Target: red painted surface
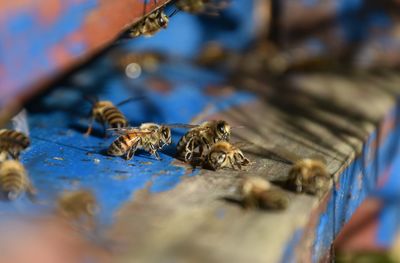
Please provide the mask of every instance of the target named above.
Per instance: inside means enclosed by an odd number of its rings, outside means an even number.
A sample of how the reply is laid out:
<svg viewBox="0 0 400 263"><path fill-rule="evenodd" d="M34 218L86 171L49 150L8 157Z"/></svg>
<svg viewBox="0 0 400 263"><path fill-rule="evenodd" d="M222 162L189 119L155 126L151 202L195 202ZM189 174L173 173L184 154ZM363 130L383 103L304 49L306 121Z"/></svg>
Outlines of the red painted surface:
<svg viewBox="0 0 400 263"><path fill-rule="evenodd" d="M380 211L382 206L381 202L377 199L370 198L365 201L357 210L352 217L339 234L334 244L336 250L342 252L346 252L351 251L351 252L368 250L369 251L380 251L382 248L377 247L376 242L374 242L376 234L378 223L378 215Z"/></svg>
<svg viewBox="0 0 400 263"><path fill-rule="evenodd" d="M143 0L116 0L112 1L104 0L39 0L34 2L25 0L14 0L12 1L1 1L0 7L0 124L19 108L21 104L40 89L44 87L63 73L88 59L115 40L119 34L143 16ZM150 0L146 8L148 12L170 1L171 0L157 0L157 6Z"/></svg>

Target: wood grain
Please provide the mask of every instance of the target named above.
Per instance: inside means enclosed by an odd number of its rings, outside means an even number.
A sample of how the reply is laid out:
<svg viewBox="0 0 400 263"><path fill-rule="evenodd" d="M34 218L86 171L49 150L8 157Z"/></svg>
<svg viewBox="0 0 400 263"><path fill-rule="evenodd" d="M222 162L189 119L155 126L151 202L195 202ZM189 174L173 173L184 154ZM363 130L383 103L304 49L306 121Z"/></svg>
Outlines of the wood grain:
<svg viewBox="0 0 400 263"><path fill-rule="evenodd" d="M364 113L364 118L357 121L347 115L324 111L310 105L304 104L316 116L320 116L325 122L311 121L305 117L298 119L296 115L273 106L277 104L259 98L256 102L215 115L207 117L210 119L223 118L235 125L243 125L247 128L235 131L235 140L244 144L243 151L255 164L247 171L237 171L225 170L217 172L202 170L199 176L184 178L179 186L170 191L157 194L149 194L146 189L138 193L119 212L111 236L126 244L126 251L119 255L119 262L282 262L289 257L297 262L309 262L313 259L320 260L329 254L329 247L324 247L325 242L329 244L333 241L332 224L323 224L335 217L339 225L338 231L365 196L362 192L355 196L349 192L351 188L366 187L356 179L350 187L343 184L343 180L350 176L372 177L369 173L359 175L360 171L350 168L354 161L360 159L360 150L365 142L379 127L381 142L370 143L365 153L374 153L373 147L380 147L399 123L393 121L393 111L396 106L396 98L399 91L395 84L400 80L395 74L388 77L363 76L349 77L331 74L306 74L292 76L289 83L299 90L292 95L298 99L305 94L328 100L335 107L343 106L353 113L358 111ZM336 176L336 210L333 215L328 205L333 197L330 192L321 200L309 195L288 192L292 203L285 212L245 210L236 202L226 202L227 198L238 198L237 189L238 185L243 178L250 175L257 175L276 181L284 181L290 168L288 164L278 159L276 155L285 159L292 159L321 155L327 160L329 171ZM343 134L325 124L329 122L336 123L336 127L353 127L356 131L353 136ZM294 122L309 128L321 141L306 136L301 129L296 130L291 128ZM358 133L367 135L363 140L358 137ZM177 160L176 165L180 166L185 165ZM298 234L296 242L289 246L296 236ZM367 161L372 162L374 157Z"/></svg>

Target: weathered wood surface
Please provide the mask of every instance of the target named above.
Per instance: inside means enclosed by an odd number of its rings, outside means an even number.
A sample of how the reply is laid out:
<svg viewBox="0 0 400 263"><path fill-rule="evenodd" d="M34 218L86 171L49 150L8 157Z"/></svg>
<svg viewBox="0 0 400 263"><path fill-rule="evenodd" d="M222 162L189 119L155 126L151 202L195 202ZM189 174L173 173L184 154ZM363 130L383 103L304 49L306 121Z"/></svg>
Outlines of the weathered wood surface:
<svg viewBox="0 0 400 263"><path fill-rule="evenodd" d="M236 171L226 170L217 172L202 170L199 176L184 178L176 188L171 191L150 195L145 189L138 193L119 212L111 236L126 243L126 250L120 254L119 262L283 262L284 257L301 262L308 262L323 259L328 252L326 247L316 255L313 251L322 213L326 212L328 202L332 197L332 193L328 193L320 203L316 197L289 192L291 201L289 208L283 212L243 210L237 203L225 201L226 199L238 197L236 191L238 184L243 177L250 175L258 175L271 180L284 180L291 165L273 159L270 152L278 153L283 158L309 157L315 155L322 155L327 160L329 171L335 175L337 182L349 166L360 154L363 144L376 130L375 124L380 128L380 143L373 141L364 152L369 153L368 163L374 160L374 146L380 147L396 124L393 119L393 112L396 106L397 86L400 78L395 75L376 77L365 75L349 77L332 74L309 75L305 74L291 77L289 82L299 90L292 95L301 100L301 94L314 94L315 98L326 99L335 107L342 106L355 116L359 113L363 118L350 118L351 114L336 114L318 109L303 101L305 108L311 109L314 117L318 116L326 123L311 121L306 118L299 118L289 112L280 111L269 102L260 100L207 118L224 118L236 125L243 125L247 128L235 130L236 140L246 143L242 150L256 163L247 171ZM337 232L362 200L366 193L355 196L340 190L348 186L336 182L336 192L344 203L335 202L336 210L334 214L326 213L330 217L340 215ZM363 175L358 174L356 182L351 187L365 189ZM354 129L354 135L345 134L334 129L325 123L336 127ZM306 127L308 131L319 137L320 141L305 134L305 129L293 129L293 124ZM319 238L331 243L333 236L324 230ZM296 239L290 251L289 243ZM347 173L361 173L358 169ZM184 165L177 161L176 166ZM372 177L370 173L364 177ZM356 134L367 135L363 137Z"/></svg>
<svg viewBox="0 0 400 263"><path fill-rule="evenodd" d="M87 60L114 41L119 35L131 25L140 20L143 15L143 0L129 0L107 1L90 0L80 1L67 1L53 0L51 1L36 1L32 3L28 1L3 1L0 5L0 45L1 49L0 64L0 122L9 117L30 97L57 77ZM150 0L147 6L147 13L169 2L169 0L157 0L157 4Z"/></svg>

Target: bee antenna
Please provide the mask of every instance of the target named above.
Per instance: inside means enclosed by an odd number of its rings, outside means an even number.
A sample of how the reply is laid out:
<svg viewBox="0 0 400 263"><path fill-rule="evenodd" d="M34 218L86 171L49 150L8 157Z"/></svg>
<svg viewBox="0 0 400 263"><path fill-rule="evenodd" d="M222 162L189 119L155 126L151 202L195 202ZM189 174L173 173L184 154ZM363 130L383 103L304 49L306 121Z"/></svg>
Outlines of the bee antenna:
<svg viewBox="0 0 400 263"><path fill-rule="evenodd" d="M245 126L234 126L231 128L236 129L242 129L247 127Z"/></svg>
<svg viewBox="0 0 400 263"><path fill-rule="evenodd" d="M177 14L177 13L181 11L179 9L175 9L168 17L170 18Z"/></svg>
<svg viewBox="0 0 400 263"><path fill-rule="evenodd" d="M140 96L138 97L131 97L122 101L117 104L116 105L116 106L120 106L133 101L141 100L145 98L145 96Z"/></svg>
<svg viewBox="0 0 400 263"><path fill-rule="evenodd" d="M100 99L96 96L90 96L86 95L85 94L84 99L93 105L97 103L99 100Z"/></svg>

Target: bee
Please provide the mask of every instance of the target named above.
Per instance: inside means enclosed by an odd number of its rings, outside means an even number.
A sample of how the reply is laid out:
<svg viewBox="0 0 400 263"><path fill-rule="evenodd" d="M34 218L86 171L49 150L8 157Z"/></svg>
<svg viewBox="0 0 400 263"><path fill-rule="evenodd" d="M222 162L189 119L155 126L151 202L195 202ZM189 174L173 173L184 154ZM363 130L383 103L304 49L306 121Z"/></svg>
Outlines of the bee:
<svg viewBox="0 0 400 263"><path fill-rule="evenodd" d="M176 4L177 8L185 12L191 13L194 14L205 14L216 15L218 10L225 8L227 5L228 1L208 0L180 0L176 2Z"/></svg>
<svg viewBox="0 0 400 263"><path fill-rule="evenodd" d="M307 159L298 160L289 171L289 183L296 187L296 192L304 192L312 194L316 194L318 197L322 197L322 195L330 189L331 185L331 176L327 170L326 164L323 161L315 159Z"/></svg>
<svg viewBox="0 0 400 263"><path fill-rule="evenodd" d="M35 196L36 192L31 182L23 165L19 161L15 160L6 160L0 164L0 185L1 191L4 197L9 200L14 200L20 196L25 191L31 199Z"/></svg>
<svg viewBox="0 0 400 263"><path fill-rule="evenodd" d="M132 39L133 38L141 36L152 36L162 29L168 28L167 27L169 22L169 18L162 9L158 9L151 13L136 24L129 30L129 35Z"/></svg>
<svg viewBox="0 0 400 263"><path fill-rule="evenodd" d="M57 204L57 213L61 216L69 220L76 222L86 222L88 226L93 227L95 224L95 220L94 218L98 211L98 205L96 199L94 195L90 190L83 190L71 191L67 191L63 193L58 197Z"/></svg>
<svg viewBox="0 0 400 263"><path fill-rule="evenodd" d="M243 198L242 200L244 208L250 208L273 209L286 209L289 203L289 199L286 193L281 190L275 189L272 188L270 182L260 177L251 177L244 179L240 187L240 192Z"/></svg>
<svg viewBox="0 0 400 263"><path fill-rule="evenodd" d="M160 157L157 151L162 149L165 146L171 144L171 129L166 125L161 125L153 123L143 123L140 127L136 127L117 129L115 131L119 136L110 146L108 150L108 154L114 156L126 156L126 160L130 160L133 156L137 149L142 149L155 156L159 161Z"/></svg>
<svg viewBox="0 0 400 263"><path fill-rule="evenodd" d="M5 152L14 159L18 159L21 152L25 149L30 146L30 140L28 136L21 132L13 130L5 129L1 129L0 132L0 152Z"/></svg>
<svg viewBox="0 0 400 263"><path fill-rule="evenodd" d="M208 166L214 170L225 168L231 168L237 170L241 170L243 166L249 166L250 162L243 154L241 150L233 145L226 141L220 141L212 145L206 157L205 165Z"/></svg>
<svg viewBox="0 0 400 263"><path fill-rule="evenodd" d="M91 134L92 130L93 122L97 121L102 124L104 132L106 131L106 126L113 128L123 128L128 126L128 121L124 114L118 109L118 107L133 100L138 98L130 98L115 105L110 101L105 101L107 100L100 101L97 99L93 100L89 99L92 104L91 114L91 118L90 123L87 130L85 134L87 136Z"/></svg>
<svg viewBox="0 0 400 263"><path fill-rule="evenodd" d="M186 133L180 140L177 145L178 156L184 159L185 162L190 162L194 158L202 158L207 151L215 143L222 140L229 141L231 132L231 127L226 121L220 120L213 120L211 121L206 121L199 125L195 126Z"/></svg>

